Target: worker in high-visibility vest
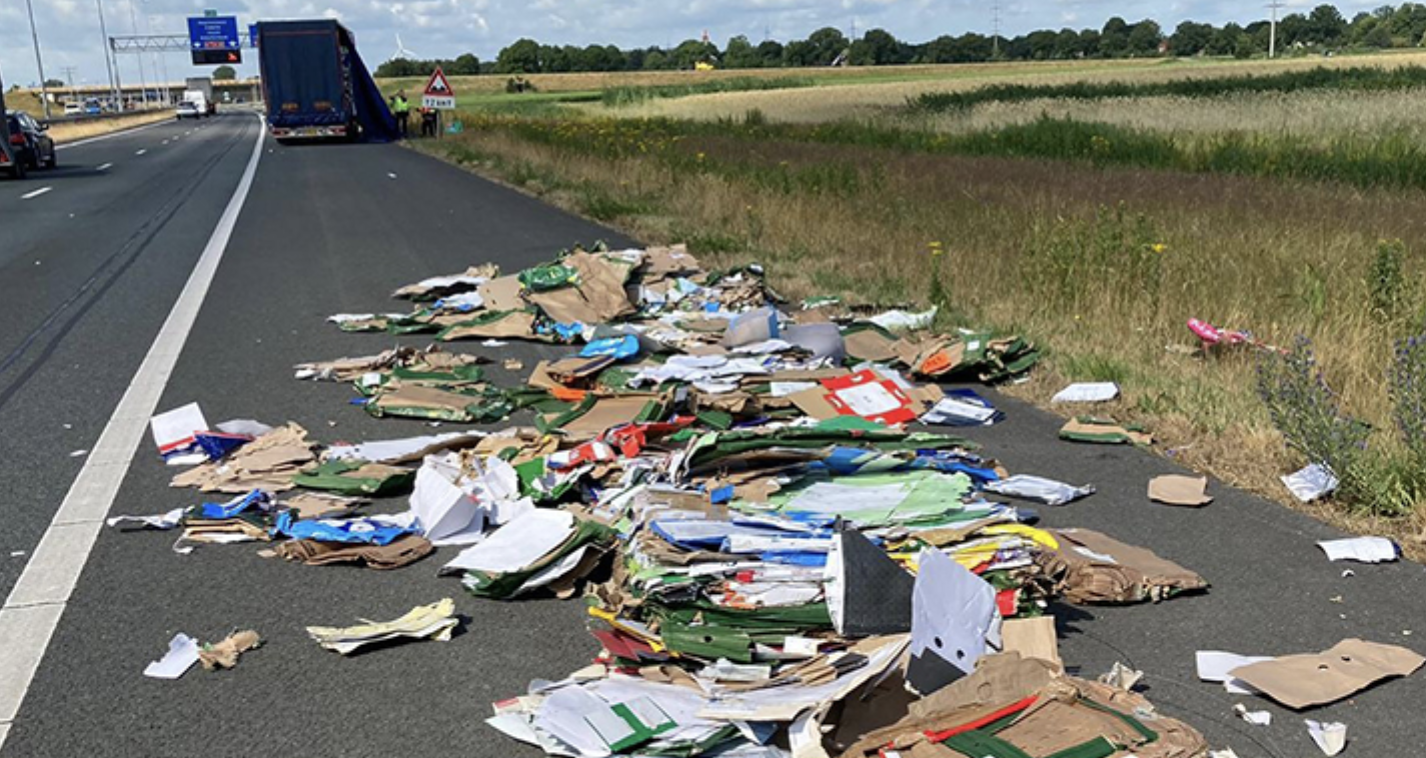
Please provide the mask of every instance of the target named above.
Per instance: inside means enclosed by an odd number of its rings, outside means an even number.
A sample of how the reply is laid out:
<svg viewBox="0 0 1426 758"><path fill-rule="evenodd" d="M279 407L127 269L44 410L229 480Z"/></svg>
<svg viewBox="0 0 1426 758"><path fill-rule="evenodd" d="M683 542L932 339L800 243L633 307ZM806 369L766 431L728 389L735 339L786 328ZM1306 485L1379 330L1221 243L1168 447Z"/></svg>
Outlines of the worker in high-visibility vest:
<svg viewBox="0 0 1426 758"><path fill-rule="evenodd" d="M398 92L392 99L391 104L397 121L399 137L404 138L408 136L409 126L410 102L405 98L404 92Z"/></svg>

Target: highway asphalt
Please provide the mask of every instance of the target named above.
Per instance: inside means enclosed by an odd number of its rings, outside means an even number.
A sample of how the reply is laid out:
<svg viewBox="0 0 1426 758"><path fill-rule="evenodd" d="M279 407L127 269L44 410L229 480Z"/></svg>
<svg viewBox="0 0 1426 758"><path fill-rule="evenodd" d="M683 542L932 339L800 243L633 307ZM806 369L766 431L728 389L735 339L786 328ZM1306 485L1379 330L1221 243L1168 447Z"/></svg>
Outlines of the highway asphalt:
<svg viewBox="0 0 1426 758"><path fill-rule="evenodd" d="M532 756L484 725L492 701L522 693L530 679L563 677L597 654L578 601L483 602L463 594L457 580L433 575L449 550L398 572L303 566L259 558L253 545L202 548L187 557L171 552L173 533L106 531L101 534L2 750L0 758L63 756ZM512 270L545 260L576 241L630 243L617 234L399 146L342 145L283 147L268 143L235 234L158 408L199 401L210 422L236 418L299 422L322 442L388 438L431 432L424 422L367 418L342 385L296 382L290 368L297 361L366 354L422 339L343 334L323 321L330 313L381 309L395 286L489 260ZM0 344L8 354L38 333L14 365L0 370L0 486L0 551L6 593L32 551L84 459L69 452L90 447L158 329L240 175L256 119L222 115L191 136L169 125L60 153L65 166L116 165L103 176L77 167L53 176L54 191L29 202L12 199L50 179L0 185L0 305L9 324ZM1060 443L1057 417L999 398L1009 418L999 426L967 432L1013 470L1097 485L1098 495L1063 508L1041 510L1047 524L1096 528L1196 569L1214 584L1208 594L1128 608L1059 608L1062 657L1082 675L1095 676L1118 660L1146 672L1147 695L1167 714L1185 719L1243 758L1293 758L1316 755L1300 716L1253 697L1233 697L1194 676L1195 649L1267 655L1319 651L1349 636L1422 648L1410 631L1426 636L1426 575L1416 563L1349 567L1328 563L1313 542L1339 534L1307 517L1214 483L1215 503L1199 510L1150 505L1144 491L1151 476L1174 471L1170 462L1133 449ZM1349 755L1412 758L1426 742L1426 724L1418 716L1426 674L1381 685L1306 717L1349 724ZM302 627L387 618L449 595L465 621L453 641L397 645L346 658L324 651L307 639ZM177 631L214 641L235 628L256 628L267 642L228 673L191 672L175 682L140 675ZM166 486L172 473L143 441L111 512L148 515L198 501L195 493ZM519 345L494 350L472 343L455 347L497 358L533 360L563 354L558 347ZM1249 727L1230 712L1236 701L1274 712L1272 727ZM99 271L99 279L45 326L47 316ZM154 148L172 131L182 139ZM398 498L378 507L405 510Z"/></svg>

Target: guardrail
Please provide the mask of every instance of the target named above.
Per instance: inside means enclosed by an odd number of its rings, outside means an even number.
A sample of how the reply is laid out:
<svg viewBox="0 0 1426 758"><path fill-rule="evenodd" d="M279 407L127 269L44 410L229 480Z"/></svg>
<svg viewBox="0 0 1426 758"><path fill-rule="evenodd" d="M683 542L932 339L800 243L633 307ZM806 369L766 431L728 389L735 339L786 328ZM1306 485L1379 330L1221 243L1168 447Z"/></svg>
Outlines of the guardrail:
<svg viewBox="0 0 1426 758"><path fill-rule="evenodd" d="M171 110L174 106L161 106L157 107L142 108L120 112L106 112L98 114L73 114L69 115L55 114L49 119L45 119L40 116L35 116L36 120L52 124L69 123L77 123L89 121L100 121L133 116L152 111L158 111Z"/></svg>

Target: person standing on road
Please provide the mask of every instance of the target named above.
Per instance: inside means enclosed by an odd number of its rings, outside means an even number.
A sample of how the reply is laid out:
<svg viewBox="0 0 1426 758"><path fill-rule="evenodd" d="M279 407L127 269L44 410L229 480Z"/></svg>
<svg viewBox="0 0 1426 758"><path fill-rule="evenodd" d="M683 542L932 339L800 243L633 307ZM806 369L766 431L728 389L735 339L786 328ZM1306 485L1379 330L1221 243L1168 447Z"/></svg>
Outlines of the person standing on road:
<svg viewBox="0 0 1426 758"><path fill-rule="evenodd" d="M409 136L409 125L410 105L403 92L399 91L392 100L392 108L397 120L398 131L400 138L405 138Z"/></svg>

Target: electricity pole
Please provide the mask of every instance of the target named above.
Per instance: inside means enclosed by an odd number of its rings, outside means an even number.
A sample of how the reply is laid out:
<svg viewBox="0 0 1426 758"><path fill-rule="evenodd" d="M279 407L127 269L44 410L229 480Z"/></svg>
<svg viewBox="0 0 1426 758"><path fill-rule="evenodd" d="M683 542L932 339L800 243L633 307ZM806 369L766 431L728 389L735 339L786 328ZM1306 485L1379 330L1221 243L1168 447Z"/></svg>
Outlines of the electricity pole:
<svg viewBox="0 0 1426 758"><path fill-rule="evenodd" d="M36 28L31 0L26 0L28 14L38 71L41 84L41 96L44 115L47 120L51 117L49 99L42 60L39 41Z"/></svg>
<svg viewBox="0 0 1426 758"><path fill-rule="evenodd" d="M1001 5L1000 0L996 0L993 5L993 29L992 44L993 48L992 53L992 58L998 58L999 54L999 43L1001 23Z"/></svg>
<svg viewBox="0 0 1426 758"><path fill-rule="evenodd" d="M1284 7L1284 3L1280 0L1274 0L1268 6L1271 10L1269 57L1271 59L1275 58L1276 40L1276 35L1278 20L1278 12L1280 8Z"/></svg>
<svg viewBox="0 0 1426 758"><path fill-rule="evenodd" d="M60 68L64 74L70 90L70 98L73 99L77 96L74 86L74 76L75 66L65 66Z"/></svg>
<svg viewBox="0 0 1426 758"><path fill-rule="evenodd" d="M156 80L160 75L160 65L162 72L164 108L172 104L171 87L166 61L166 56L156 50L153 70ZM146 18L149 34L153 34L155 16L149 13ZM146 10L149 2L144 0Z"/></svg>
<svg viewBox="0 0 1426 758"><path fill-rule="evenodd" d="M103 10L103 0L95 0L100 25L102 42L111 97L115 107L121 109L121 97L115 75L115 69L111 57L111 53Z"/></svg>
<svg viewBox="0 0 1426 758"><path fill-rule="evenodd" d="M167 107L172 104L171 90L166 61L166 56L159 51L155 50L152 71L156 80L160 77L160 68L162 69L163 95L163 106ZM155 16L149 12L149 0L142 0L145 8L147 29L149 34L153 34Z"/></svg>
<svg viewBox="0 0 1426 758"><path fill-rule="evenodd" d="M139 72L141 87L141 96L144 109L147 109L149 101L142 54L136 56ZM128 7L131 20L131 27L134 35L138 37L137 21L134 0L128 0Z"/></svg>

